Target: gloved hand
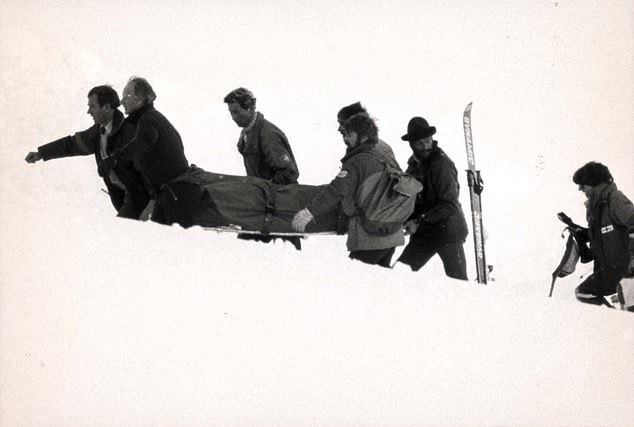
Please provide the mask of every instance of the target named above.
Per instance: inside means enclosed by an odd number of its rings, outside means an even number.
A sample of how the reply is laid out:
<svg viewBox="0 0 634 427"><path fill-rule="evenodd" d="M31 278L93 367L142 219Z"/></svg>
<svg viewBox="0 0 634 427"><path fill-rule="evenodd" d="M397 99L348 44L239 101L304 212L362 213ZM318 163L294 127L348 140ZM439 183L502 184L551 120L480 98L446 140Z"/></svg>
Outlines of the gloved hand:
<svg viewBox="0 0 634 427"><path fill-rule="evenodd" d="M294 231L300 232L304 232L306 227L314 218L313 214L306 208L304 208L296 213L292 220L291 226Z"/></svg>
<svg viewBox="0 0 634 427"><path fill-rule="evenodd" d="M405 233L406 235L410 235L415 234L417 230L419 225L418 224L415 220L409 220L405 222L404 227Z"/></svg>
<svg viewBox="0 0 634 427"><path fill-rule="evenodd" d="M102 160L100 164L98 166L98 174L103 177L107 175L109 171L117 165L117 160L113 155Z"/></svg>
<svg viewBox="0 0 634 427"><path fill-rule="evenodd" d="M40 153L38 152L29 152L25 159L26 162L30 163L34 163L42 159L42 157Z"/></svg>
<svg viewBox="0 0 634 427"><path fill-rule="evenodd" d="M580 244L588 241L588 229L577 224L572 221L570 217L568 217L564 212L559 212L557 215L560 220L567 225L569 230L573 233L575 237Z"/></svg>

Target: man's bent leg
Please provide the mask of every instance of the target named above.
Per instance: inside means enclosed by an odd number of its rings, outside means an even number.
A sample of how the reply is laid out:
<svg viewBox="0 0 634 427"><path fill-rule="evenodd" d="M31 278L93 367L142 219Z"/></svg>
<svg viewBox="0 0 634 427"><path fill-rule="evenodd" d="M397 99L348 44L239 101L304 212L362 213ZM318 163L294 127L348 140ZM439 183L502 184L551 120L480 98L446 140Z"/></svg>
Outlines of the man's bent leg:
<svg viewBox="0 0 634 427"><path fill-rule="evenodd" d="M413 271L417 271L423 267L437 252L437 246L425 243L422 239L412 236L407 246L406 246L397 262L401 262L410 266Z"/></svg>
<svg viewBox="0 0 634 427"><path fill-rule="evenodd" d="M390 267L390 262L394 252L395 248L391 248L375 250L364 250L350 251L349 258L358 260L368 264L377 265L384 267Z"/></svg>

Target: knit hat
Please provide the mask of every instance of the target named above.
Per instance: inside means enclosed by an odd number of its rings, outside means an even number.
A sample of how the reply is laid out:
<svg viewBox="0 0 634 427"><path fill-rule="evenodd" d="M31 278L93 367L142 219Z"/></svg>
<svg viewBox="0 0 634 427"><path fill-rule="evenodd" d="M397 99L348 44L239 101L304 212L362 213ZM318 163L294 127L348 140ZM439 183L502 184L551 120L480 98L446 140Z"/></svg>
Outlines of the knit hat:
<svg viewBox="0 0 634 427"><path fill-rule="evenodd" d="M573 176L573 182L578 185L585 185L593 187L602 184L608 184L613 182L613 178L608 168L603 164L596 162L589 162L575 172Z"/></svg>
<svg viewBox="0 0 634 427"><path fill-rule="evenodd" d="M433 126L429 126L428 122L424 118L420 117L414 117L408 122L407 133L400 138L405 141L412 141L429 137L436 133L436 128Z"/></svg>

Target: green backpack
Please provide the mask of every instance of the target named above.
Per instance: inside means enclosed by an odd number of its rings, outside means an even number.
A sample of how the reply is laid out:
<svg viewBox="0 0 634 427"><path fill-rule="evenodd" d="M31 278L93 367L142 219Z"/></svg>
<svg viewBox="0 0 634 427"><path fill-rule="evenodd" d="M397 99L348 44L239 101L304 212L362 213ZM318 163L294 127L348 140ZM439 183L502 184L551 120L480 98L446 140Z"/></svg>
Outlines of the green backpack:
<svg viewBox="0 0 634 427"><path fill-rule="evenodd" d="M357 207L362 226L367 233L376 236L384 236L392 234L402 229L403 225L413 213L417 194L422 190L423 186L417 179L405 173L397 166L373 153L371 155L385 166L384 170L370 175L361 183L357 192Z"/></svg>

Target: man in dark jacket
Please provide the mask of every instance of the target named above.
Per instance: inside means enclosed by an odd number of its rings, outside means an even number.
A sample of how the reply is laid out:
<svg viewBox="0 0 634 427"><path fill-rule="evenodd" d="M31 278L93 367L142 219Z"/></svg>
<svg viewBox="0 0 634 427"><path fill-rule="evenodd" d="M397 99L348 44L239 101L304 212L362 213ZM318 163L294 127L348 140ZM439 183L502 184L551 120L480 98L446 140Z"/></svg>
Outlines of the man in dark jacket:
<svg viewBox="0 0 634 427"><path fill-rule="evenodd" d="M88 94L88 114L92 116L95 124L87 129L38 147L37 152L29 152L25 160L30 163L34 163L40 160L46 161L52 159L74 156L81 156L94 154L98 172L102 177L107 188L113 205L118 212L118 216L127 218L138 219L149 200L149 196L143 184L142 177L138 170L128 161L123 161L106 172L103 167L104 160L110 157L113 152L125 145L132 139L134 132L134 126L124 120L123 115L118 109L120 103L118 95L114 89L105 85L92 88Z"/></svg>
<svg viewBox="0 0 634 427"><path fill-rule="evenodd" d="M296 183L299 173L297 165L289 143L284 133L273 124L266 120L262 114L256 111L256 99L248 89L238 88L229 93L224 99L233 120L242 129L237 146L238 150L243 157L247 176L253 176L269 180L281 185Z"/></svg>
<svg viewBox="0 0 634 427"><path fill-rule="evenodd" d="M156 98L156 94L147 80L139 77L132 77L125 86L121 102L128 116L126 121L134 126L134 134L129 143L113 153L111 160L107 162L106 166L111 167L125 161L131 161L136 169L141 172L148 192L154 202L149 204L147 210L151 212L152 220L162 223L171 223L169 216L170 203L178 200L178 195L167 186L170 182L186 172L189 168L189 164L185 156L182 141L178 132L170 122L158 111L154 107L153 103Z"/></svg>
<svg viewBox="0 0 634 427"><path fill-rule="evenodd" d="M409 265L415 272L423 266L436 254L440 256L447 276L467 281L466 262L463 244L468 233L467 226L462 208L459 202L459 185L455 166L451 159L437 146L438 142L432 139L437 130L421 117L413 117L408 124L407 134L401 138L409 143L413 153L408 162L407 173L417 178L423 184L423 189L418 195L414 212L405 225L406 233L411 234L410 240L398 261Z"/></svg>
<svg viewBox="0 0 634 427"><path fill-rule="evenodd" d="M634 247L634 240L628 234L634 232L634 205L617 187L609 170L605 165L595 162L589 162L573 174L573 181L586 196L586 215L588 223L588 229L584 230L594 259L593 273L576 288L576 298L581 302L599 305L604 304L603 296L611 295L617 292L619 281L633 269Z"/></svg>
<svg viewBox="0 0 634 427"><path fill-rule="evenodd" d="M299 171L290 145L284 133L272 123L266 120L262 114L256 111L256 99L250 90L243 88L237 88L225 96L224 101L234 122L242 129L237 147L243 158L247 176L259 177L280 185L294 184L298 182ZM277 236L261 236L245 234L239 234L238 238L245 240L255 240L267 243L273 240ZM290 241L297 249L301 250L301 243L299 237L287 237L281 239Z"/></svg>

